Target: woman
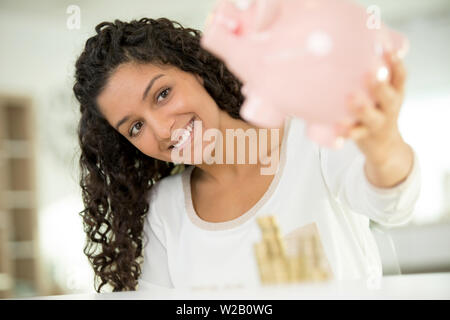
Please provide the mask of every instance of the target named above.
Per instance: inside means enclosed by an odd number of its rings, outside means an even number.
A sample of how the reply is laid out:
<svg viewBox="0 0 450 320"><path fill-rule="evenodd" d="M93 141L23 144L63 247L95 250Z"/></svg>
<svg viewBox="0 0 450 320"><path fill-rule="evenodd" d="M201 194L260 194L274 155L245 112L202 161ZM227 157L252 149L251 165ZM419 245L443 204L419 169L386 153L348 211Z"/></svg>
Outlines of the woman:
<svg viewBox="0 0 450 320"><path fill-rule="evenodd" d="M244 99L240 91L242 83L230 73L222 62L200 47L200 32L164 18L146 19L126 23L118 20L99 24L96 28L97 34L87 40L84 50L76 62L76 82L73 90L80 104L81 117L78 130L80 147L81 184L85 209L81 213L88 238L85 251L95 271L98 291L107 283L114 291L131 290L151 284L173 287L194 287L214 285L239 285L256 282L258 276L252 247L260 236L255 219L266 214L276 215L284 234L291 234L303 226L313 223L317 226L326 255L336 280L381 275L381 264L377 249L369 228L369 219L385 225L398 225L410 219L420 188L418 161L411 147L403 141L397 127L397 119L402 100L405 75L401 62L392 61L393 75L391 83L374 84L372 92L378 105L374 106L366 99L355 100L350 106L359 119L358 124L342 123L342 135L354 139L339 151L322 150L304 137L302 123L299 119L287 118L284 125L267 140L257 133L259 151L266 150L266 154L252 163L216 163L209 160L221 152L227 157L237 146L219 145L216 140L209 144L209 157L198 160L187 151L196 151L202 138L194 129L211 130L225 138L227 130L260 130L240 118L239 109ZM278 163L271 174L261 174L269 158ZM182 163L173 160L174 151L186 156ZM248 158L253 153L248 144L241 149ZM206 151L208 144L200 144L200 151ZM173 135L178 128L182 135Z"/></svg>

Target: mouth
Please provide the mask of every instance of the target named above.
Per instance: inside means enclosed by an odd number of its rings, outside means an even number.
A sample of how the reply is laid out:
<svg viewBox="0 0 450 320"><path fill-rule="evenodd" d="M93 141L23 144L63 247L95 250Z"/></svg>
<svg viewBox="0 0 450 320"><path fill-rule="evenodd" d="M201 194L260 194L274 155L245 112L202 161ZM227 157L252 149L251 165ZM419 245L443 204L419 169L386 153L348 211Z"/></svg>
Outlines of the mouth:
<svg viewBox="0 0 450 320"><path fill-rule="evenodd" d="M193 135L194 123L195 117L193 117L183 129L184 129L184 131L177 143L173 144L169 147L170 150L174 149L178 149L180 150L184 148L187 143L191 140L192 140Z"/></svg>

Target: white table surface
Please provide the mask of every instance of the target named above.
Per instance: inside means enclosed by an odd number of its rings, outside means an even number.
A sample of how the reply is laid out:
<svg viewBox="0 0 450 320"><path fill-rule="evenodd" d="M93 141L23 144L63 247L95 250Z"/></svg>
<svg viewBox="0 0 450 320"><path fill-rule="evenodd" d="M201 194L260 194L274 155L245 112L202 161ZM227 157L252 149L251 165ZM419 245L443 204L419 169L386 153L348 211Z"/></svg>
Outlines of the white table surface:
<svg viewBox="0 0 450 320"><path fill-rule="evenodd" d="M427 274L417 274L390 276L382 277L379 288L369 289L365 281L334 282L269 286L228 289L197 290L179 289L170 289L157 286L153 286L145 291L122 292L95 294L77 294L54 296L35 297L30 299L77 299L100 300L133 299L168 300L176 299L185 300L223 300L234 299L238 300L245 299L264 299L269 300L284 299L288 300L297 299L450 299L450 273L431 273Z"/></svg>

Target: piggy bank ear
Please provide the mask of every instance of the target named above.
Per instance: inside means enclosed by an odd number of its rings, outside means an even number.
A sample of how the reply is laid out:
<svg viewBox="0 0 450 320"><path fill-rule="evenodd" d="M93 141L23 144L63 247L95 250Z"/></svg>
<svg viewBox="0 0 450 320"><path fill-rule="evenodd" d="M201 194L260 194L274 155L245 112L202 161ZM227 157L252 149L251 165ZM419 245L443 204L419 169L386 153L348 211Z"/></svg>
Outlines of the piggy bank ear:
<svg viewBox="0 0 450 320"><path fill-rule="evenodd" d="M376 67L376 70L368 73L367 77L371 79L375 78L379 81L384 81L391 77L391 71L389 68L389 64L386 59L387 59L386 55L394 54L400 59L404 59L409 49L409 42L407 38L403 35L385 26L379 33L380 37L376 45L377 51L378 56L381 58Z"/></svg>
<svg viewBox="0 0 450 320"><path fill-rule="evenodd" d="M377 52L381 56L386 53L393 54L397 54L398 58L403 59L406 55L409 50L409 42L407 38L402 34L393 30L386 26L383 26L382 30L378 33L379 35L377 46L381 46L383 50L377 50L383 52Z"/></svg>
<svg viewBox="0 0 450 320"><path fill-rule="evenodd" d="M256 10L255 29L258 31L262 31L268 28L275 19L279 12L281 8L281 1L277 0L254 0L254 5L256 5Z"/></svg>
<svg viewBox="0 0 450 320"><path fill-rule="evenodd" d="M391 47L390 49L397 54L398 58L403 59L406 55L409 49L409 42L407 38L401 34L393 30L390 30L391 43Z"/></svg>

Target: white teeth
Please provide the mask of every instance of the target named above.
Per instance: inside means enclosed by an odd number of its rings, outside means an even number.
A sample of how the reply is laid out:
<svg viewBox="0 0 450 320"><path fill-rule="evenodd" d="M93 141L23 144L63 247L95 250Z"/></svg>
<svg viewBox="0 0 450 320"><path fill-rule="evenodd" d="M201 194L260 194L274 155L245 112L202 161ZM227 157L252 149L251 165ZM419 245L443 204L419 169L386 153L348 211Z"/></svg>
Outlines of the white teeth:
<svg viewBox="0 0 450 320"><path fill-rule="evenodd" d="M186 130L182 135L180 141L174 145L172 146L175 148L177 148L184 144L191 135L193 129L194 121L192 120L186 128L185 130Z"/></svg>
<svg viewBox="0 0 450 320"><path fill-rule="evenodd" d="M194 120L192 120L187 127L187 130L190 132L192 132L194 124Z"/></svg>

